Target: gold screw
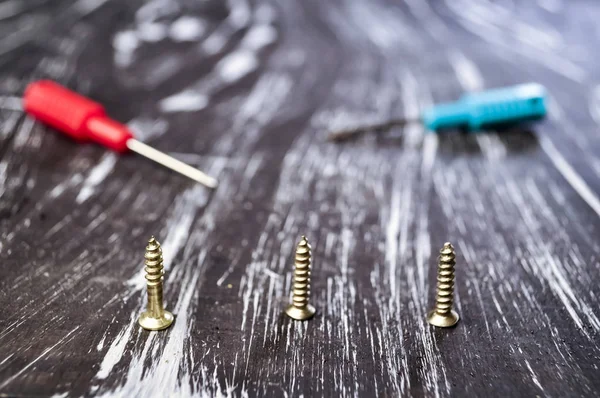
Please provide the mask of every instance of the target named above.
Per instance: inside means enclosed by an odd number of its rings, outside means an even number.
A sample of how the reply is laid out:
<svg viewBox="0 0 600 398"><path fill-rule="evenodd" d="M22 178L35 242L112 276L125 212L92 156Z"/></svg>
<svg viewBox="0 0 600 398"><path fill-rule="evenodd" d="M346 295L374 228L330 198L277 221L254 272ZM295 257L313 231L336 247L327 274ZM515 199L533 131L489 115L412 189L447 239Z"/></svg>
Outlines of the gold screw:
<svg viewBox="0 0 600 398"><path fill-rule="evenodd" d="M145 268L146 274L148 299L147 310L140 315L138 322L144 329L151 330L161 330L170 326L174 319L173 314L165 310L163 306L163 278L164 272L162 250L158 241L152 236L147 244L145 255Z"/></svg>
<svg viewBox="0 0 600 398"><path fill-rule="evenodd" d="M427 319L428 323L434 326L441 327L450 327L455 325L459 321L459 316L453 309L454 278L455 254L454 248L448 241L440 251L437 280L437 292L435 308L428 314Z"/></svg>
<svg viewBox="0 0 600 398"><path fill-rule="evenodd" d="M309 304L310 288L311 258L311 246L303 235L296 249L294 274L292 292L292 304L287 307L285 311L288 316L296 320L306 320L312 317L316 311L314 307Z"/></svg>

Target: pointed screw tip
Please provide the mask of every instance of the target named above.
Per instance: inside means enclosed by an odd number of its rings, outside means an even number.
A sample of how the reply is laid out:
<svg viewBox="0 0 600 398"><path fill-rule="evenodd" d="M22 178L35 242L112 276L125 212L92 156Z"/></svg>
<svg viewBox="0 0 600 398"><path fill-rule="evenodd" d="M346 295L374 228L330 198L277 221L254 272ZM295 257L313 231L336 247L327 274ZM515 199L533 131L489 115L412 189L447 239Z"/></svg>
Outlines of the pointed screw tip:
<svg viewBox="0 0 600 398"><path fill-rule="evenodd" d="M199 182L207 187L211 189L215 189L217 188L219 184L217 180L216 179L212 179L207 181L202 182L198 181Z"/></svg>
<svg viewBox="0 0 600 398"><path fill-rule="evenodd" d="M304 235L302 235L299 244L298 242L298 246L308 246L309 244L308 240L307 239Z"/></svg>

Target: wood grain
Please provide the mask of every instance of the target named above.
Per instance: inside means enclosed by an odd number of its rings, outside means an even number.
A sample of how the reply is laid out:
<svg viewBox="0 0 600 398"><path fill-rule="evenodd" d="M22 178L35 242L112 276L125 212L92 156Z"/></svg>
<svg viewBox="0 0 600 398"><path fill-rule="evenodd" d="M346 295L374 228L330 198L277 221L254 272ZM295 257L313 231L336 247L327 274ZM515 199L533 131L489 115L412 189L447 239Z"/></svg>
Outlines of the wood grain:
<svg viewBox="0 0 600 398"><path fill-rule="evenodd" d="M135 0L6 1L0 7L0 396L596 396L600 388L600 288L600 158L600 90L597 58L599 5L591 1L498 2L353 0L287 2ZM10 97L19 96L28 82L41 77L54 79L105 104L110 115L129 124L141 140L219 177L220 188L212 192L139 157L114 155L94 146L79 146L15 111ZM324 140L328 130L416 114L429 105L457 98L461 93L528 81L544 83L552 95L550 119L532 128L475 135L428 135L418 124L337 146ZM165 300L177 320L166 332L145 332L136 323L145 302L142 262L145 243L154 234L163 246L166 267ZM455 329L441 330L428 327L424 318L433 303L437 252L447 240L457 248L456 307L462 319ZM295 244L303 233L311 242L314 254L312 297L318 315L310 322L293 322L281 313L289 298Z"/></svg>

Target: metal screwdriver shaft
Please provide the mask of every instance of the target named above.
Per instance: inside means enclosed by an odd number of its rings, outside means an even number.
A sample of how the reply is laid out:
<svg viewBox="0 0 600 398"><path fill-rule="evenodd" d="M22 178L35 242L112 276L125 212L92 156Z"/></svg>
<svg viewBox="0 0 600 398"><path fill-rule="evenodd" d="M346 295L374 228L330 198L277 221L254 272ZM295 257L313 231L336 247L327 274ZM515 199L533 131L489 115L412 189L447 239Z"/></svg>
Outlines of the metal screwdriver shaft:
<svg viewBox="0 0 600 398"><path fill-rule="evenodd" d="M331 141L339 142L347 140L370 131L377 132L382 132L394 127L398 127L403 126L407 124L420 121L417 119L409 119L403 118L401 119L395 119L388 121L380 123L343 130L336 131L329 133L328 139Z"/></svg>
<svg viewBox="0 0 600 398"><path fill-rule="evenodd" d="M188 165L135 139L132 138L127 141L127 146L130 150L139 154L164 166L196 181L210 188L216 188L218 184L217 180L209 176L203 172Z"/></svg>

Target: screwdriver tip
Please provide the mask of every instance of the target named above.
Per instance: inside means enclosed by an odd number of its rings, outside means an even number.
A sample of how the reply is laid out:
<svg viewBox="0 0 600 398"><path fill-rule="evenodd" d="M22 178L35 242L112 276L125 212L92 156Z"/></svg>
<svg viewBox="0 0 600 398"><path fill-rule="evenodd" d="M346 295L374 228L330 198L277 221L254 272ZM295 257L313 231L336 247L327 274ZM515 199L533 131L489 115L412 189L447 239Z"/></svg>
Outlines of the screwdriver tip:
<svg viewBox="0 0 600 398"><path fill-rule="evenodd" d="M181 167L176 170L180 173L192 179L210 189L215 189L218 185L218 181L214 178L197 169L192 167L188 165L184 165L187 167Z"/></svg>
<svg viewBox="0 0 600 398"><path fill-rule="evenodd" d="M218 181L214 178L195 168L168 155L157 150L135 139L132 138L127 141L127 147L131 150L162 165L183 175L188 177L209 188L213 189L218 186Z"/></svg>
<svg viewBox="0 0 600 398"><path fill-rule="evenodd" d="M209 181L204 181L203 185L207 186L209 188L214 189L218 187L218 181L215 179L213 179Z"/></svg>

